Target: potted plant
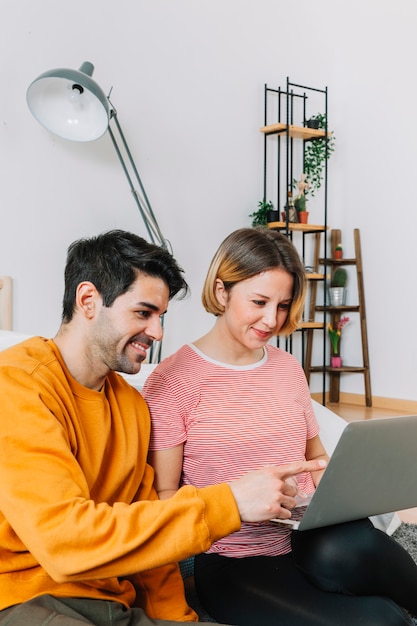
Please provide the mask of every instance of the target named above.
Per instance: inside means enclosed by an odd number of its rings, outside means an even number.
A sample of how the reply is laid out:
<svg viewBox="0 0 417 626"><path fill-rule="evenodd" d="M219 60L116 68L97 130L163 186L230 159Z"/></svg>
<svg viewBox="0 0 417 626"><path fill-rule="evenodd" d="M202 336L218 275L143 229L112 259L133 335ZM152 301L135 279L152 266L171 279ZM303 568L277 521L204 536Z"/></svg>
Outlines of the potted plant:
<svg viewBox="0 0 417 626"><path fill-rule="evenodd" d="M320 189L323 177L326 159L329 159L335 148L335 137L331 135L321 137L313 138L306 141L304 153L304 172L309 185L308 194L314 197L316 192ZM311 118L315 123L319 129L327 131L327 120L325 114L318 113Z"/></svg>
<svg viewBox="0 0 417 626"><path fill-rule="evenodd" d="M329 291L329 298L331 306L343 306L346 302L346 288L348 277L347 272L345 268L339 267L334 272L331 279Z"/></svg>
<svg viewBox="0 0 417 626"><path fill-rule="evenodd" d="M339 260L343 258L343 248L341 243L338 243L334 251L334 258Z"/></svg>
<svg viewBox="0 0 417 626"><path fill-rule="evenodd" d="M288 193L287 203L281 215L282 217L282 221L285 222L287 221L291 223L298 223L298 217L297 212L291 189Z"/></svg>
<svg viewBox="0 0 417 626"><path fill-rule="evenodd" d="M308 219L309 213L306 209L306 194L308 191L310 186L306 179L306 175L304 172L301 176L299 181L295 181L295 184L298 189L298 194L294 200L294 205L297 212L298 220L301 223L308 223Z"/></svg>
<svg viewBox="0 0 417 626"><path fill-rule="evenodd" d="M313 115L310 119L306 121L306 126L309 128L315 129L319 129L320 127L320 120L318 116Z"/></svg>
<svg viewBox="0 0 417 626"><path fill-rule="evenodd" d="M279 220L279 212L275 210L272 201L266 202L265 200L261 200L258 204L258 209L248 216L252 218L252 226L266 225L268 222L277 221Z"/></svg>
<svg viewBox="0 0 417 626"><path fill-rule="evenodd" d="M345 325L345 324L349 322L349 317L343 316L345 317L340 318L336 324L334 329L329 322L328 327L331 344L331 367L341 367L342 363L340 352L340 342L342 331Z"/></svg>

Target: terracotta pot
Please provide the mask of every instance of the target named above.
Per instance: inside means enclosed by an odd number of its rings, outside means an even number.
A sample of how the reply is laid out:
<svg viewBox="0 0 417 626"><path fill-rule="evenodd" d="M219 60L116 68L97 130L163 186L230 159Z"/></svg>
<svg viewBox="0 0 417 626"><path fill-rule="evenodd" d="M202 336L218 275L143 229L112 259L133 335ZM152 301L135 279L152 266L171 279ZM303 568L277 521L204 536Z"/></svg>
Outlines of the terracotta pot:
<svg viewBox="0 0 417 626"><path fill-rule="evenodd" d="M299 223L306 224L308 223L309 212L307 211L298 211L298 219Z"/></svg>
<svg viewBox="0 0 417 626"><path fill-rule="evenodd" d="M343 258L343 251L341 250L336 249L334 253L334 258L339 260Z"/></svg>

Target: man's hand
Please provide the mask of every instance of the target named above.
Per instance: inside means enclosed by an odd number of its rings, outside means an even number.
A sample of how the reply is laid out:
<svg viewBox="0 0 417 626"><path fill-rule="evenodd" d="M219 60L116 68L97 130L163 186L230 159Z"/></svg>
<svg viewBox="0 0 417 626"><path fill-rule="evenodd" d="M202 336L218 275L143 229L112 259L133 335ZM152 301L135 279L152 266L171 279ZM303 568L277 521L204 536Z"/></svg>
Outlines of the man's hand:
<svg viewBox="0 0 417 626"><path fill-rule="evenodd" d="M326 460L320 460L294 462L279 466L269 466L247 473L242 477L229 483L237 504L242 521L251 522L265 521L274 518L286 519L291 516L290 510L296 506L295 496L297 492L296 482L292 477L300 473L322 470L327 466Z"/></svg>

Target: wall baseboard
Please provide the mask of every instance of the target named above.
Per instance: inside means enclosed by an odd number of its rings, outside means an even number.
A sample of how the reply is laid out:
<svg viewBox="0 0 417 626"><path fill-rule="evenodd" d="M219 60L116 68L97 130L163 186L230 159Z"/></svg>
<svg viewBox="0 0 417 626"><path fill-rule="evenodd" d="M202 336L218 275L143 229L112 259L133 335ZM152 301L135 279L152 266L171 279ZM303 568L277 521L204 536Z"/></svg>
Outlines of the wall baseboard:
<svg viewBox="0 0 417 626"><path fill-rule="evenodd" d="M373 407L408 412L411 414L417 414L417 401L372 396L372 403ZM340 394L339 403L344 404L349 404L357 406L366 406L364 395L358 394L345 393L341 392ZM318 402L322 403L322 392L311 394L311 397ZM329 402L328 392L325 394L326 402Z"/></svg>

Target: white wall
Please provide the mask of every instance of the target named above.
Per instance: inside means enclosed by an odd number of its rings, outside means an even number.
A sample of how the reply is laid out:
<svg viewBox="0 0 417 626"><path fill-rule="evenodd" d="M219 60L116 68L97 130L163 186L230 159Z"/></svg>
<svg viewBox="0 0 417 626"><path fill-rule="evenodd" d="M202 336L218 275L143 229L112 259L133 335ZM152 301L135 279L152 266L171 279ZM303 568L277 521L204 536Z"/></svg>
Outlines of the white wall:
<svg viewBox="0 0 417 626"><path fill-rule="evenodd" d="M14 276L14 329L25 332L54 335L60 318L66 248L74 239L116 227L147 236L108 136L90 144L74 144L49 135L32 117L25 102L26 87L42 72L55 67L79 67L84 60L96 66L94 77L106 92L113 86L112 99L162 229L185 271L193 293L187 301L173 304L167 316L164 355L204 332L213 322L200 306L200 291L207 266L219 242L233 229L250 224L249 216L262 196L263 139L259 129L263 122L263 84L285 87L286 76L301 84L329 88L329 123L337 138L336 151L330 163L329 226L343 229L346 255L353 254L353 228L360 228L362 238L373 395L417 399L415 380L417 345L414 320L417 296L413 280L417 225L413 187L417 145L415 107L417 87L415 79L417 5L414 0L353 0L346 4L331 0L297 0L285 3L274 0L128 0L72 0L71 4L48 0L3 0L0 33L1 68L0 183L0 273ZM359 362L358 321L347 326L343 347L347 362ZM342 390L363 393L363 376L342 376Z"/></svg>

